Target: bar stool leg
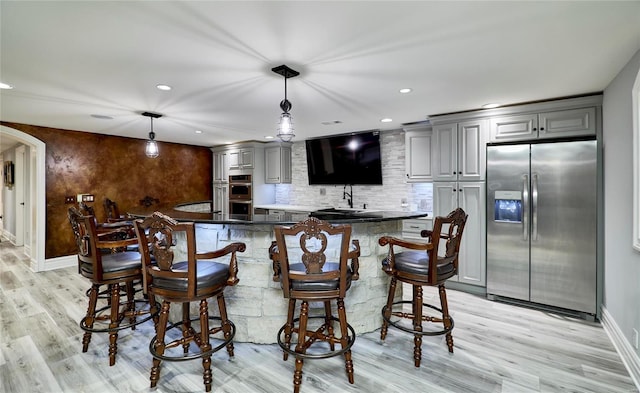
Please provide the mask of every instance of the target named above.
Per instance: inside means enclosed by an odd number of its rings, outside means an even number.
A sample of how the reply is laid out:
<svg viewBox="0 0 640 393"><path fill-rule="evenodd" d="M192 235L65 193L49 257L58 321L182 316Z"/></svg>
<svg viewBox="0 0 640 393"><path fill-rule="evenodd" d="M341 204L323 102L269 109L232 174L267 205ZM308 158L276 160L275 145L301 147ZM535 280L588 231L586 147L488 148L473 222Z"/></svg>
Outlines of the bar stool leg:
<svg viewBox="0 0 640 393"><path fill-rule="evenodd" d="M296 301L293 297L289 301L287 319L284 332L285 334L285 343L288 349L290 348L292 335L293 323ZM283 350L283 359L285 362L288 358L288 353Z"/></svg>
<svg viewBox="0 0 640 393"><path fill-rule="evenodd" d="M414 321L414 330L418 332L422 332L422 321L423 299L423 291L421 285L413 285L414 291L413 307ZM414 367L420 367L422 350L421 352L422 334L414 334Z"/></svg>
<svg viewBox="0 0 640 393"><path fill-rule="evenodd" d="M209 337L208 303L206 298L200 301L199 315L200 321L200 335L199 346L203 352L209 351L211 348ZM211 359L211 355L203 356L202 362L204 371L203 372L203 379L205 386L205 391L207 392L211 391L212 382Z"/></svg>
<svg viewBox="0 0 640 393"><path fill-rule="evenodd" d="M190 303L185 301L182 305L182 322L181 327L183 335L183 338L188 338L191 334L190 308ZM189 340L185 340L183 344L183 353L186 354L188 353L190 344Z"/></svg>
<svg viewBox="0 0 640 393"><path fill-rule="evenodd" d="M127 306L126 310L129 314L129 322L132 326L131 327L132 330L136 330L136 326L135 321L136 323L135 303L134 298L135 292L134 288L133 281L127 281L126 284Z"/></svg>
<svg viewBox="0 0 640 393"><path fill-rule="evenodd" d="M440 298L443 317L443 322L445 330L447 329L451 329L452 324L448 309L448 305L445 287L442 283L439 287L439 294ZM453 354L453 339L451 331L448 331L445 336L449 352Z"/></svg>
<svg viewBox="0 0 640 393"><path fill-rule="evenodd" d="M160 356L164 354L165 346L165 334L168 321L170 306L170 302L164 300L163 302L156 331L156 341L153 348L154 352ZM156 387L160 374L160 368L161 360L154 357L150 375L151 387Z"/></svg>
<svg viewBox="0 0 640 393"><path fill-rule="evenodd" d="M118 283L113 283L115 284L110 284L110 298L111 302L110 315L110 320L109 329L115 329L119 326L120 293L120 287ZM117 346L118 330L112 330L109 335L109 365L112 366L116 363Z"/></svg>
<svg viewBox="0 0 640 393"><path fill-rule="evenodd" d="M331 352L335 350L335 347L333 339L334 335L333 321L332 317L331 302L327 300L327 301L324 302L325 312L325 325L327 332L327 334L332 338L329 342Z"/></svg>
<svg viewBox="0 0 640 393"><path fill-rule="evenodd" d="M386 308L384 311L384 316L381 329L381 341L385 341L388 330L388 322L385 320L390 318L392 312L393 302L395 294L397 283L397 279L394 277L392 277L390 283L390 284Z"/></svg>
<svg viewBox="0 0 640 393"><path fill-rule="evenodd" d="M221 319L221 323L225 340L229 339L231 332L231 324L229 323L224 295L222 292L217 298L218 305ZM234 346L232 340L226 347L228 353L230 358L234 357Z"/></svg>
<svg viewBox="0 0 640 393"><path fill-rule="evenodd" d="M308 302L303 299L301 306L300 318L299 322L298 333L298 343L295 350L298 353L305 353L306 351L305 347L306 335L308 316ZM302 376L303 360L300 356L296 356L294 378L293 380L294 384L294 393L299 393L302 380Z"/></svg>
<svg viewBox="0 0 640 393"><path fill-rule="evenodd" d="M99 290L99 284L93 284L90 290L89 295L89 300L88 307L85 319L85 326L90 329L92 328L95 320L95 316L97 301ZM87 352L91 340L92 334L90 331L85 331L84 335L82 340L83 348L82 352Z"/></svg>
<svg viewBox="0 0 640 393"><path fill-rule="evenodd" d="M340 342L342 348L346 348L349 342L348 338L347 319L344 301L341 297L337 301L339 320L340 324L341 336ZM354 376L353 363L351 353L350 349L345 352L345 367L349 383L352 384L354 383Z"/></svg>

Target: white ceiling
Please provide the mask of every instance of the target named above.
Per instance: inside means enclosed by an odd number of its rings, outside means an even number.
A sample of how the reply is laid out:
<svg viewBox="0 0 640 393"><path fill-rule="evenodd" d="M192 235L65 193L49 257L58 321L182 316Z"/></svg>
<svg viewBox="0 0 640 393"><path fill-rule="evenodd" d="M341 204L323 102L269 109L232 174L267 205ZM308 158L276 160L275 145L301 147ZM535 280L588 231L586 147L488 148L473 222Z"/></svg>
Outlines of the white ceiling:
<svg viewBox="0 0 640 393"><path fill-rule="evenodd" d="M0 90L0 119L6 121L146 139L151 122L140 114L147 110L165 115L153 122L157 140L206 146L245 140L264 140L264 135L274 135L284 93L284 79L270 69L284 63L301 73L286 83L298 140L323 135L373 129L399 129L404 124L426 120L428 115L475 109L486 103L509 104L602 91L640 47L640 1L538 2L327 1L267 2L229 1L4 1L0 2L0 81L14 86L13 90ZM168 84L174 88L168 92L156 90L156 84ZM412 87L413 93L401 95L399 88ZM392 123L380 123L385 116L393 119ZM98 119L91 115L108 116L113 119Z"/></svg>

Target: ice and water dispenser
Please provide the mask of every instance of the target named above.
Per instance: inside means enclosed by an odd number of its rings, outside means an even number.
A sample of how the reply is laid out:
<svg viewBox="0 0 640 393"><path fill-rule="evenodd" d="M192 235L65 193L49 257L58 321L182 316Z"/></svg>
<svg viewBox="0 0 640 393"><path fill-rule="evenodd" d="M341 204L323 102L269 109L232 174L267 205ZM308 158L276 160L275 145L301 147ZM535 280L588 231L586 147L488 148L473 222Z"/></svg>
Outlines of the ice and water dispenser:
<svg viewBox="0 0 640 393"><path fill-rule="evenodd" d="M494 221L501 222L505 222L522 223L522 191L495 191Z"/></svg>

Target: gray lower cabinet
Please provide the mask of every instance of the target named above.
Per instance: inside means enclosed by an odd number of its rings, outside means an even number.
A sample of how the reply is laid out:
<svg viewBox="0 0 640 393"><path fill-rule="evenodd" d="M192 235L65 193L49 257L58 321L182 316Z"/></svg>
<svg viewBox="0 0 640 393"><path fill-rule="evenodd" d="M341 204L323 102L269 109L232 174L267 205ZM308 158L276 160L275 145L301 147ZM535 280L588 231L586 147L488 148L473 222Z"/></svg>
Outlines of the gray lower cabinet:
<svg viewBox="0 0 640 393"><path fill-rule="evenodd" d="M452 279L462 283L485 287L486 285L486 186L485 182L433 182L434 202L434 216L445 216L460 206L468 215L462 239L459 261L458 276Z"/></svg>
<svg viewBox="0 0 640 393"><path fill-rule="evenodd" d="M224 183L213 183L213 211L221 213L226 214L228 210L228 184Z"/></svg>

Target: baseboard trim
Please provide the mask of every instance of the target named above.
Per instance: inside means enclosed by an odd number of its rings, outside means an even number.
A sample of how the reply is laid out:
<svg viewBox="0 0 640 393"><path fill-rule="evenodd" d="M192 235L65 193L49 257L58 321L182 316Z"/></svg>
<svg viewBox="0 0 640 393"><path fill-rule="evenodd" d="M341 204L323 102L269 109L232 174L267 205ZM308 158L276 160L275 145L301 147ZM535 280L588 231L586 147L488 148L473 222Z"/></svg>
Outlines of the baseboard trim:
<svg viewBox="0 0 640 393"><path fill-rule="evenodd" d="M77 255L69 255L71 256L66 256L47 259L45 260L44 267L43 271L47 271L76 266L78 262Z"/></svg>
<svg viewBox="0 0 640 393"><path fill-rule="evenodd" d="M626 338L611 315L603 305L602 310L602 316L601 320L603 327L621 358L631 377L638 390L640 390L640 358L630 343Z"/></svg>

